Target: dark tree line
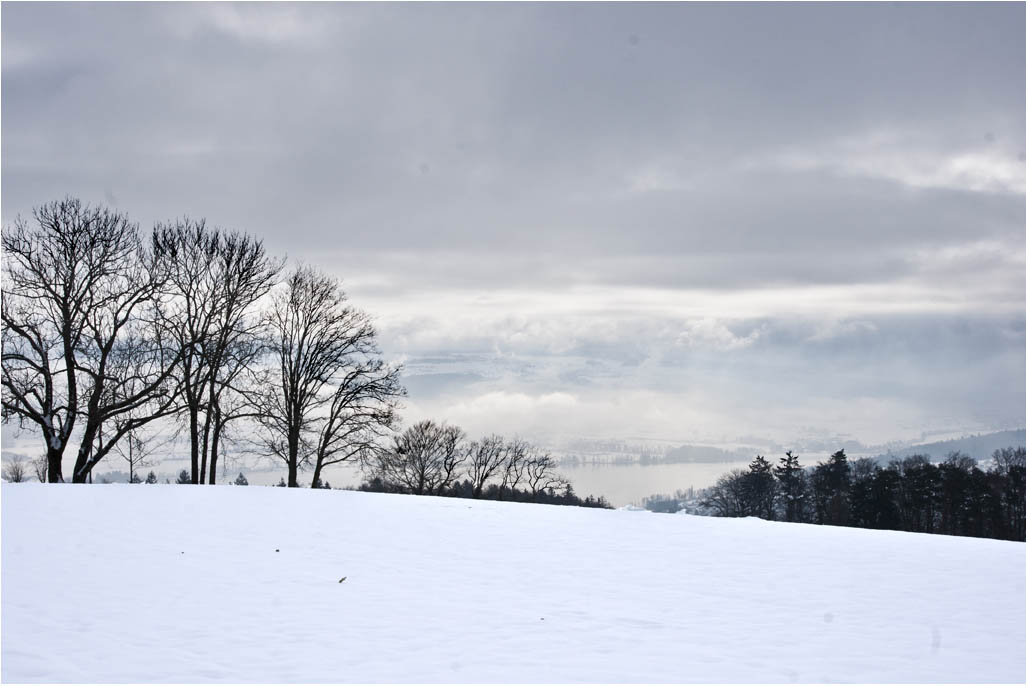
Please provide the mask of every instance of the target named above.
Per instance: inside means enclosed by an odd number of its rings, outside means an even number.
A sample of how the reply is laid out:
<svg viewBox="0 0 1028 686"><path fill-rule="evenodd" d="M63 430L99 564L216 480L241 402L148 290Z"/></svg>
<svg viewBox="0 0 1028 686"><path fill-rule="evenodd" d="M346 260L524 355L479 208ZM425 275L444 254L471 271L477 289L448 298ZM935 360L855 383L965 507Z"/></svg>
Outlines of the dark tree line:
<svg viewBox="0 0 1028 686"><path fill-rule="evenodd" d="M3 231L2 352L2 420L33 428L42 436L46 462L35 470L50 483L66 481L64 458L69 446L75 452L71 481L86 482L97 464L113 450L128 462L132 479L153 451L151 431L159 419L185 429L190 443L188 484L214 483L226 444L239 434L255 434L235 427L243 421L261 428L257 442L286 463L290 486L298 486L298 470L311 467L316 485L324 466L368 457L378 440L394 428L396 407L405 392L399 382L399 368L382 361L370 317L350 305L337 280L302 266L279 278L285 261L268 255L260 239L186 218L157 226L147 235L123 213L68 198L34 209L31 221L19 218Z"/></svg>
<svg viewBox="0 0 1028 686"><path fill-rule="evenodd" d="M995 450L990 466L984 471L972 457L954 452L938 465L922 454L891 461L884 467L867 457L850 461L842 449L810 469L804 469L790 451L773 468L763 456L756 457L747 470L735 470L721 477L706 493L702 504L718 516L737 517L751 516L775 520L1025 541L1025 447Z"/></svg>
<svg viewBox="0 0 1028 686"><path fill-rule="evenodd" d="M582 498L576 494L571 483L565 483L561 489L550 487L533 494L529 489L521 489L506 487L496 484L490 484L476 497L473 482L465 478L441 490L434 495L446 497L530 503L560 505L613 509L612 505L602 495L597 497L592 495ZM386 483L378 476L365 480L357 489L361 491L370 492L408 494L408 490Z"/></svg>

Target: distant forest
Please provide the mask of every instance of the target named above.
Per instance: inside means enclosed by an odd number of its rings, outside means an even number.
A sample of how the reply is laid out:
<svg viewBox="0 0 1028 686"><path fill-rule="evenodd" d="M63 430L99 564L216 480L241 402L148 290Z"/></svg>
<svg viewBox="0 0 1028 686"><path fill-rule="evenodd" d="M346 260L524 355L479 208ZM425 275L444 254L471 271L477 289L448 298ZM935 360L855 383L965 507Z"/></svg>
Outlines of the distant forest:
<svg viewBox="0 0 1028 686"><path fill-rule="evenodd" d="M715 485L703 492L697 513L728 517L755 517L772 520L1025 541L1026 472L1024 447L996 449L987 470L980 468L976 459L955 451L937 464L924 454L892 460L884 467L871 457L850 461L842 449L814 467L803 468L797 456L788 451L775 466L759 454L745 470L734 470L722 476ZM646 503L652 510L662 504L658 499Z"/></svg>

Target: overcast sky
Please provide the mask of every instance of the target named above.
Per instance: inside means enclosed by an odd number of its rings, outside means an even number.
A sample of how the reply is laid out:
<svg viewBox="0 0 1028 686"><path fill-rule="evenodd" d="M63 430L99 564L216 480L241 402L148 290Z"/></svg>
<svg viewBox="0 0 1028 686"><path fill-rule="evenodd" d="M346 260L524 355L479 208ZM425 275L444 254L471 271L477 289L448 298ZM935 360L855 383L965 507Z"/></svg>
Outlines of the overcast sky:
<svg viewBox="0 0 1028 686"><path fill-rule="evenodd" d="M924 432L987 430L1025 425L1025 8L1023 4L810 5L576 4L49 5L5 3L2 8L2 216L4 223L66 193L122 209L143 226L186 214L262 236L269 248L342 276L352 300L377 318L386 355L407 361L409 396L405 419L444 418L477 433L718 441L758 435L787 443L804 437L847 436L867 442L917 438Z"/></svg>

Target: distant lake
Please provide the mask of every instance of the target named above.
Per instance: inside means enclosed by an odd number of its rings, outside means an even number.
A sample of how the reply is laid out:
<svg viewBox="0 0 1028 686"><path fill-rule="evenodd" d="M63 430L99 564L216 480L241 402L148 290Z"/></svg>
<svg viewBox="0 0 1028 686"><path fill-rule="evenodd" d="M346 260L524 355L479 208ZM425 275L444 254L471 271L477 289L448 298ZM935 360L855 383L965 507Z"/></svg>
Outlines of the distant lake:
<svg viewBox="0 0 1028 686"><path fill-rule="evenodd" d="M563 466L557 471L571 482L576 494L583 498L588 495L603 496L613 505L617 507L640 502L644 497L658 493L669 494L692 487L698 489L710 486L722 475L733 469L747 468L748 461L737 462L660 464L646 466L635 464L587 464L575 466ZM357 466L344 464L331 467L325 470L325 477L332 487L357 486L364 479ZM248 480L253 485L275 485L285 473L284 468L280 470L256 471L244 470ZM311 472L303 472L300 476L301 485L309 485ZM236 478L234 474L227 481Z"/></svg>
<svg viewBox="0 0 1028 686"><path fill-rule="evenodd" d="M576 494L582 497L589 495L603 495L613 505L617 507L640 502L644 497L655 494L672 494L677 490L705 488L714 484L719 477L733 469L745 469L749 461L736 462L659 464L655 465L621 464L590 464L573 467L561 467L559 471L571 482Z"/></svg>

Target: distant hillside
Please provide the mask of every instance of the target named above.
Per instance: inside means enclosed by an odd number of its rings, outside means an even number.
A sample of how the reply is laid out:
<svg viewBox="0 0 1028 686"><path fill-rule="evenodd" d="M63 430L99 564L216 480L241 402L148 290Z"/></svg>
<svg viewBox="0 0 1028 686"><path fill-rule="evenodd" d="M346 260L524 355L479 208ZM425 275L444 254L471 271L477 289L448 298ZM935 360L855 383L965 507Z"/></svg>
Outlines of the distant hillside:
<svg viewBox="0 0 1028 686"><path fill-rule="evenodd" d="M1026 433L1024 429L1018 429L965 437L949 440L911 446L892 450L874 457L879 463L886 463L890 460L917 454L927 455L934 460L943 460L949 453L957 451L968 455L980 461L987 462L996 449L1026 446Z"/></svg>
<svg viewBox="0 0 1028 686"><path fill-rule="evenodd" d="M653 462L670 463L706 463L737 462L741 460L747 460L752 458L751 451L730 451L710 446L698 445L683 445L668 450L664 457L651 459Z"/></svg>
<svg viewBox="0 0 1028 686"><path fill-rule="evenodd" d="M1003 448L1026 446L1026 430L1017 429L963 437L961 438L889 449L884 453L872 455L873 459L884 464L890 460L916 454L928 455L934 460L943 460L950 452L959 451L981 461L988 461L995 450ZM664 456L644 456L640 463L646 464L661 463L711 463L734 462L748 460L761 451L756 449L741 449L729 450L703 445L683 445L669 449ZM871 453L876 447L866 447L854 440L841 440L837 442L825 441L816 444L804 443L800 453L819 452L830 453L841 448L854 457Z"/></svg>

